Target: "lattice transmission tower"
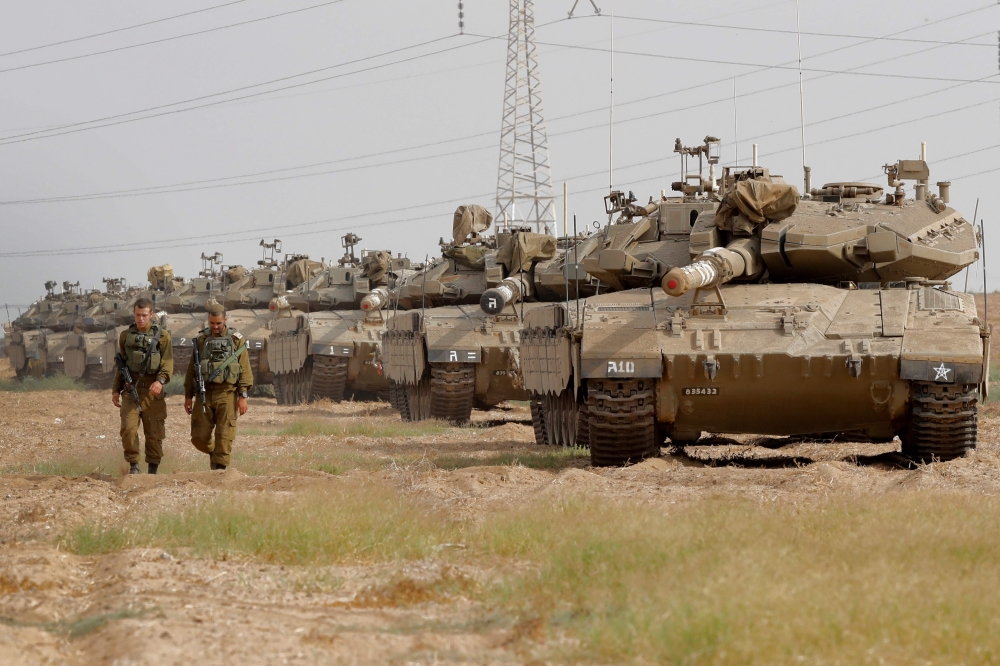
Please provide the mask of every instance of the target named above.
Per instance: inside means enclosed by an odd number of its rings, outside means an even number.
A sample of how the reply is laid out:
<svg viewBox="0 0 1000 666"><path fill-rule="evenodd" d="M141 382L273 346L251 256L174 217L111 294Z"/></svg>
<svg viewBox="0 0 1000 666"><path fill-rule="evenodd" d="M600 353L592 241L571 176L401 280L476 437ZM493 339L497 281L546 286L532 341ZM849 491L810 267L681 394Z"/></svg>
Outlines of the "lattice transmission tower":
<svg viewBox="0 0 1000 666"><path fill-rule="evenodd" d="M496 204L497 210L496 220L531 225L540 233L555 233L555 210L543 107L539 66L534 34L534 0L510 0L510 17L505 91L504 95Z"/></svg>

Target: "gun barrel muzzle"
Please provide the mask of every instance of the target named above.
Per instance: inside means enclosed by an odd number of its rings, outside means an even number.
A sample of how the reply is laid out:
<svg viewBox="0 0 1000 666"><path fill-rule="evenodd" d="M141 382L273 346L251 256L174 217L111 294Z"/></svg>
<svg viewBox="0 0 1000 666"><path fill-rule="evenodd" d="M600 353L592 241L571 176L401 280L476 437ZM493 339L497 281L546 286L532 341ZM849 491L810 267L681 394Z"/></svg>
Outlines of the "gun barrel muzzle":
<svg viewBox="0 0 1000 666"><path fill-rule="evenodd" d="M388 304L389 300L388 290L383 287L377 287L362 299L360 308L366 312L372 312L380 310Z"/></svg>
<svg viewBox="0 0 1000 666"><path fill-rule="evenodd" d="M533 293L533 286L528 276L514 276L506 278L496 287L486 290L481 298L481 307L484 312L490 315L497 315L508 305L522 300Z"/></svg>
<svg viewBox="0 0 1000 666"><path fill-rule="evenodd" d="M664 290L669 296L680 296L689 291L715 283L719 277L719 272L716 266L708 261L701 260L684 267L674 267L665 275L661 283Z"/></svg>

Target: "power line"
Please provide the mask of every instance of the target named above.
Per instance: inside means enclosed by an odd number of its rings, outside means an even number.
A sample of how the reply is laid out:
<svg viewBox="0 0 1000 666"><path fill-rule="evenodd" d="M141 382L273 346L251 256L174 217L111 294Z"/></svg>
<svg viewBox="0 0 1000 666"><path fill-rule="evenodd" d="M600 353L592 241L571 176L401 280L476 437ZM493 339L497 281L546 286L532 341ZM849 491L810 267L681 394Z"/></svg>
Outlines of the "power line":
<svg viewBox="0 0 1000 666"><path fill-rule="evenodd" d="M773 28L763 28L685 21L680 21L654 18L616 15L616 19L669 24L679 26L701 27L717 29L727 29L750 32L758 32L795 35L797 31ZM953 42L934 40L927 40L900 38L888 36L872 36L802 31L800 35L834 38L862 39L867 42L876 41L883 41L913 43L986 47L992 48L993 44L981 43L959 44Z"/></svg>
<svg viewBox="0 0 1000 666"><path fill-rule="evenodd" d="M229 181L353 161L451 143L495 134L495 132L482 132L476 134L359 156L227 177L189 181L167 185L117 190L88 194L6 201L0 201L0 205L45 203L139 196L170 193L253 184L336 173L353 169L334 170L317 173L302 174L282 178L243 182L227 183ZM810 126L836 120L901 103L941 93L971 83L967 81L935 91L924 93L893 102L810 123ZM727 97L622 120L618 124L623 124L722 103L728 103L731 98ZM740 98L756 95L795 85L795 83L777 85L740 94ZM602 124L552 133L552 137L604 128ZM428 157L449 156L486 150L492 146L481 146ZM856 66L851 69L858 69L898 59L894 57ZM935 46L907 55L915 55L940 48ZM583 114L576 113L553 119L560 120ZM834 74L824 74L807 80L814 81ZM790 131L786 129L767 134L760 138ZM991 78L996 75L989 75L973 82ZM974 39L983 35L974 35L963 40ZM361 165L358 169L371 167ZM213 187L208 186L214 183L219 183Z"/></svg>
<svg viewBox="0 0 1000 666"><path fill-rule="evenodd" d="M0 145L4 145L54 137L104 127L189 111L266 94L300 87L359 73L382 68L478 44L484 41L473 42L378 65L316 80L287 86L273 90L254 93L231 99L212 102L192 107L162 112L136 118L126 118L141 113L147 113L261 87L350 65L425 46L453 38L454 34L416 44L317 69L272 80L188 99L129 112L58 126L55 130L50 133L46 130L8 136L0 139ZM116 121L98 125L94 125L105 121ZM81 127L85 125L93 125L89 127Z"/></svg>
<svg viewBox="0 0 1000 666"><path fill-rule="evenodd" d="M126 31L172 20L238 4L245 2L247 0L233 0L233 1L201 9L149 21L142 23L79 37L21 49L2 53L0 53L0 57L8 56L76 42Z"/></svg>
<svg viewBox="0 0 1000 666"><path fill-rule="evenodd" d="M244 21L188 33L110 49L18 66L0 70L1 73L23 70L51 64L59 63L92 57L167 42L198 35L215 32L268 20L340 3L345 0L332 0L320 4Z"/></svg>

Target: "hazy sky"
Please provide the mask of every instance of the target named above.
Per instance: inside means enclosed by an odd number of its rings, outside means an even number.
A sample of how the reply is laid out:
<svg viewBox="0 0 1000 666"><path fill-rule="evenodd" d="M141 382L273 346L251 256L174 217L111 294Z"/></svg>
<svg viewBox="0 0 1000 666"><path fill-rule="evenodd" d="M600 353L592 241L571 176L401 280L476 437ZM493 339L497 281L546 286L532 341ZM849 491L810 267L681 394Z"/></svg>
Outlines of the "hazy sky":
<svg viewBox="0 0 1000 666"><path fill-rule="evenodd" d="M143 283L148 266L170 262L183 277L198 273L200 252L223 251L226 263L255 263L260 238L282 238L285 250L329 258L341 256L340 235L356 231L365 245L420 257L437 253L437 239L450 234L451 214L458 203L475 202L494 210L508 15L507 1L465 0L466 35L458 36L457 3L386 0L174 0L168 3L145 0L5 0L0 8L0 302L23 305L38 297L47 278L100 286L101 277L121 276ZM993 283L1000 288L1000 229L996 188L1000 150L1000 79L997 74L1000 7L988 0L873 2L801 0L806 154L816 185L835 180L873 179L883 184L882 164L918 156L920 141L927 141L932 181L952 179L952 204L971 219L977 198L986 227ZM645 200L677 178L676 136L691 146L710 133L724 140L723 161L734 160L734 78L740 162L749 161L751 142L760 145L760 163L802 186L794 0L757 2L616 0L614 184ZM600 0L601 18L582 0L575 19L565 20L573 0L538 0L536 20L552 171L557 194L569 182L570 208L583 222L603 218L602 196L607 192L610 0ZM188 12L195 14L125 30L120 29Z"/></svg>

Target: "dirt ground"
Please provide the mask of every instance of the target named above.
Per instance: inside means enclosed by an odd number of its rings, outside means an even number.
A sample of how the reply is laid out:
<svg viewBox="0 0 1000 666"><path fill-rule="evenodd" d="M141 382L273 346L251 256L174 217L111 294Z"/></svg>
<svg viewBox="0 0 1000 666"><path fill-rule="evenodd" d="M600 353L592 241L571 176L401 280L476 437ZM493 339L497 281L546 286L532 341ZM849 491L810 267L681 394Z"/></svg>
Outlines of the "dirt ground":
<svg viewBox="0 0 1000 666"><path fill-rule="evenodd" d="M745 440L672 452L627 469L593 469L585 455L537 449L523 405L477 414L472 428L438 427L410 434L385 404L344 403L286 407L264 398L253 399L234 450L233 466L224 472L208 472L208 458L191 447L180 397L171 397L162 475L124 476L116 414L105 391L0 392L0 662L7 664L130 664L439 663L523 663L531 660L510 642L518 627L468 623L469 602L459 599L419 604L360 604L359 594L387 576L415 582L440 579L446 566L432 558L395 565L297 567L268 564L246 558L232 560L197 557L185 552L134 548L99 556L78 556L61 549L59 538L85 522L113 523L144 512L179 510L227 492L239 497L281 496L358 477L372 478L446 514L468 519L518 503L556 496L640 500L655 505L681 503L711 494L771 501L810 502L836 495L879 495L905 489L946 488L958 493L996 495L1000 490L1000 416L990 407L983 411L979 450L962 460L910 470L899 464L892 445ZM318 577L339 580L336 586L311 586L301 581ZM327 434L329 428L342 428L343 435Z"/></svg>

